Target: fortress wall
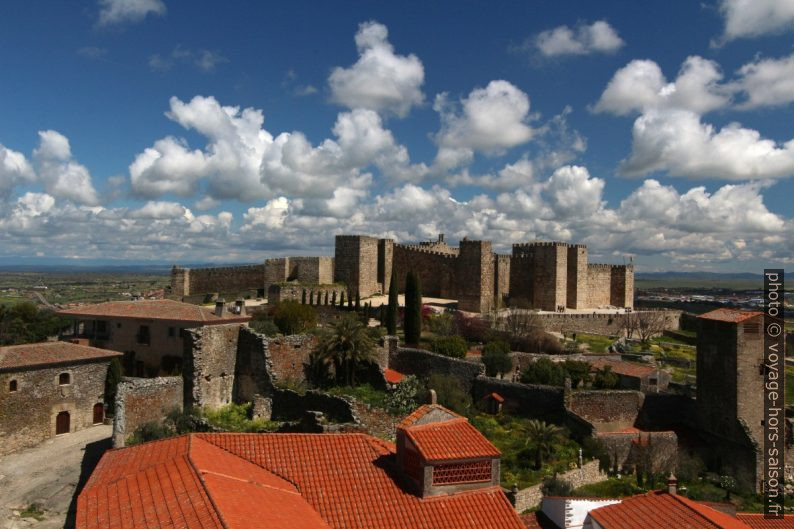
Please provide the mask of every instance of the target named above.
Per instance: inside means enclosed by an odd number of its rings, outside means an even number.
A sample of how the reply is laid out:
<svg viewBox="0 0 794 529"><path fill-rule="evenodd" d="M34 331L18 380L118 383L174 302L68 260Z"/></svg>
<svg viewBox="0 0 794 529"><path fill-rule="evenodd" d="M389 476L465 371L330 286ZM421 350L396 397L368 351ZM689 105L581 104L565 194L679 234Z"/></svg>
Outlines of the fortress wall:
<svg viewBox="0 0 794 529"><path fill-rule="evenodd" d="M583 245L570 245L567 250L567 301L566 305L568 308L579 309L587 307L587 275L588 253L587 248Z"/></svg>
<svg viewBox="0 0 794 529"><path fill-rule="evenodd" d="M426 250L422 250L417 247L412 247L394 244L393 263L400 293L405 291L405 282L408 271L412 270L418 275L421 285L422 296L456 299L458 292L458 283L456 279L458 256Z"/></svg>
<svg viewBox="0 0 794 529"><path fill-rule="evenodd" d="M510 290L511 256L507 255L502 255L494 254L495 261L494 266L494 291L495 303L497 307L503 307Z"/></svg>
<svg viewBox="0 0 794 529"><path fill-rule="evenodd" d="M586 296L587 302L587 306L595 308L611 305L611 300L612 266L603 264L588 264L587 271L587 292Z"/></svg>
<svg viewBox="0 0 794 529"><path fill-rule="evenodd" d="M362 298L370 296L380 291L381 287L378 281L378 239L366 236L350 235L338 235L335 239L334 282L345 283L349 291L354 295L357 291Z"/></svg>
<svg viewBox="0 0 794 529"><path fill-rule="evenodd" d="M487 312L493 308L494 298L494 258L490 241L472 241L462 240L460 244L460 250L455 277L458 293L457 298L459 302L458 306L459 310L474 312Z"/></svg>
<svg viewBox="0 0 794 529"><path fill-rule="evenodd" d="M264 264L192 269L175 267L172 271L171 285L173 296L187 296L199 294L220 292L239 293L250 290L260 290L264 288L265 274L265 268Z"/></svg>

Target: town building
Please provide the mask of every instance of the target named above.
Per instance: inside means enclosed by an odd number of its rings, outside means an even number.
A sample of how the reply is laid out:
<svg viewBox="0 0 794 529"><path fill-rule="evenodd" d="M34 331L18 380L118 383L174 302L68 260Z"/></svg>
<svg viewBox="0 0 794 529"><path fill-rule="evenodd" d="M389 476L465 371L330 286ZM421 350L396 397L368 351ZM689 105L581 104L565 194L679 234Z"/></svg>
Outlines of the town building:
<svg viewBox="0 0 794 529"><path fill-rule="evenodd" d="M398 446L364 434L193 434L110 451L104 455L77 500L77 529L172 527L192 528L343 529L524 529L524 525L499 484L499 451L463 418L437 405L426 405L409 416L398 428Z"/></svg>
<svg viewBox="0 0 794 529"><path fill-rule="evenodd" d="M72 320L73 324L69 338L85 340L87 344L124 353L123 363L125 373L130 376L151 377L161 374L177 374L181 372L184 345L183 329L233 323L247 323L251 317L245 314L244 304L240 301L230 308L220 300L214 310L192 304L166 299L160 300L114 301L61 310L58 314Z"/></svg>
<svg viewBox="0 0 794 529"><path fill-rule="evenodd" d="M71 433L104 422L104 401L105 383L110 360L122 356L118 352L66 342L46 342L42 343L0 347L0 456L38 443L53 436Z"/></svg>

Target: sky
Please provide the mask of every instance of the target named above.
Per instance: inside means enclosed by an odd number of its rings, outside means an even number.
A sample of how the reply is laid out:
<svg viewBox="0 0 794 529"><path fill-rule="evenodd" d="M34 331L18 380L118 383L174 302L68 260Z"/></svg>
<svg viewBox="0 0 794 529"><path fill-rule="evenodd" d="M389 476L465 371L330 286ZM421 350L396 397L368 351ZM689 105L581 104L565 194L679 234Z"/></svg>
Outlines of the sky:
<svg viewBox="0 0 794 529"><path fill-rule="evenodd" d="M281 2L156 0L5 1L0 9L0 261L6 263L208 263L255 262L278 255L332 255L334 235L359 233L406 242L434 239L441 232L453 244L462 238L491 240L499 253L509 253L512 243L543 239L588 244L591 262L634 262L638 271L760 272L764 268L791 268L794 254L794 0L705 0L701 2L525 0L521 1Z"/></svg>

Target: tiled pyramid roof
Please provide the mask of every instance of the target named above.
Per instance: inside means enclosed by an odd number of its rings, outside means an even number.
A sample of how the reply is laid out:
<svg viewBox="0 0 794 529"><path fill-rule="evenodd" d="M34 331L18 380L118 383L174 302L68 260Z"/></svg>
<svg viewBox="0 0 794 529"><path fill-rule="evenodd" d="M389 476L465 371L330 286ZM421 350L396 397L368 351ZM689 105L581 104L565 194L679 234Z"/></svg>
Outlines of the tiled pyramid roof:
<svg viewBox="0 0 794 529"><path fill-rule="evenodd" d="M0 370L64 364L108 359L124 355L119 352L61 341L54 341L20 345L0 347Z"/></svg>
<svg viewBox="0 0 794 529"><path fill-rule="evenodd" d="M249 321L251 316L228 313L218 317L211 309L192 304L166 299L158 300L120 301L113 301L82 306L74 308L61 310L58 314L69 316L79 316L160 320L179 321L204 324L232 323Z"/></svg>
<svg viewBox="0 0 794 529"><path fill-rule="evenodd" d="M458 418L450 420L409 427L405 431L425 461L430 462L479 458L495 458L500 456L501 452L464 418Z"/></svg>
<svg viewBox="0 0 794 529"><path fill-rule="evenodd" d="M699 318L719 321L733 323L740 323L743 321L759 316L763 316L764 312L752 311L748 311L726 308L721 308L700 315Z"/></svg>

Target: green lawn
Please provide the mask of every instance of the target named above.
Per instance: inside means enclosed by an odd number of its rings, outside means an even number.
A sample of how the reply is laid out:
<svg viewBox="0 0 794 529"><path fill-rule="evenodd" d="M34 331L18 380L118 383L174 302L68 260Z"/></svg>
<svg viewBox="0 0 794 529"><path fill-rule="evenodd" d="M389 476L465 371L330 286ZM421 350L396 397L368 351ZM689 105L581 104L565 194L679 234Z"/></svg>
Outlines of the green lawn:
<svg viewBox="0 0 794 529"><path fill-rule="evenodd" d="M577 333L576 338L577 343L582 343L587 344L589 348L589 352L601 354L607 352L607 348L615 342L615 338L607 336Z"/></svg>
<svg viewBox="0 0 794 529"><path fill-rule="evenodd" d="M369 384L365 384L354 387L346 386L338 386L327 389L327 392L333 395L344 395L353 397L361 402L377 408L386 409L386 403L387 395L386 391L375 389Z"/></svg>

